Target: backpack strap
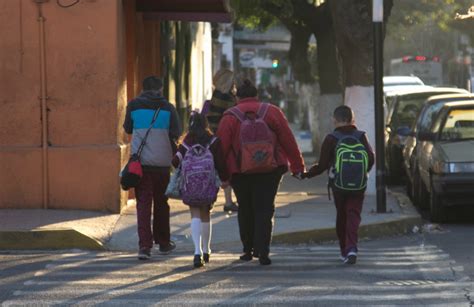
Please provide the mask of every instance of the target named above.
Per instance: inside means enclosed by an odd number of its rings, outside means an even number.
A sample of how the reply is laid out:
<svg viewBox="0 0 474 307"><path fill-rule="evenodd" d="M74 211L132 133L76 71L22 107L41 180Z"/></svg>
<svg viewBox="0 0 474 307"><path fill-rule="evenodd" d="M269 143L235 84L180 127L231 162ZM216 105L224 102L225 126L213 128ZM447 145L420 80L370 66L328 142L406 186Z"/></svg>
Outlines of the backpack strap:
<svg viewBox="0 0 474 307"><path fill-rule="evenodd" d="M337 139L339 141L343 138L349 136L349 137L351 136L356 139L360 141L361 137L366 133L364 131L356 130L348 134L344 134L339 131L333 131L330 135Z"/></svg>
<svg viewBox="0 0 474 307"><path fill-rule="evenodd" d="M188 145L183 141L181 144L187 151L190 149L190 146Z"/></svg>
<svg viewBox="0 0 474 307"><path fill-rule="evenodd" d="M258 118L263 119L266 115L269 108L269 103L261 103L257 112L257 114Z"/></svg>
<svg viewBox="0 0 474 307"><path fill-rule="evenodd" d="M338 131L334 131L329 134L334 137L334 139L335 137L338 142L340 140L346 135Z"/></svg>
<svg viewBox="0 0 474 307"><path fill-rule="evenodd" d="M240 122L243 122L246 118L245 114L236 106L233 107L228 109L225 113L229 112L230 113L236 117Z"/></svg>
<svg viewBox="0 0 474 307"><path fill-rule="evenodd" d="M363 131L357 130L353 132L352 135L358 139L360 142L361 137L366 133Z"/></svg>
<svg viewBox="0 0 474 307"><path fill-rule="evenodd" d="M217 137L213 136L211 139L211 140L207 146L205 147L208 149L213 145L211 144L215 144L214 143L217 139Z"/></svg>

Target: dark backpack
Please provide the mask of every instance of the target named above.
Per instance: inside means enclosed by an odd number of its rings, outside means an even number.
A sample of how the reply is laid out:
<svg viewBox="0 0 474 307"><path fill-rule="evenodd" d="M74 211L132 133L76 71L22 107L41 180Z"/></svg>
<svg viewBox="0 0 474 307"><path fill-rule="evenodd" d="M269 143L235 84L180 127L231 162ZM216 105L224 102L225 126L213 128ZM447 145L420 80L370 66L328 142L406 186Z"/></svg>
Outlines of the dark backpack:
<svg viewBox="0 0 474 307"><path fill-rule="evenodd" d="M340 191L360 191L365 189L367 185L368 161L368 153L366 147L359 141L365 132L356 130L350 134L346 134L336 131L330 134L337 139L337 144L335 148L335 159L334 164L330 171L329 177L330 177L333 188Z"/></svg>

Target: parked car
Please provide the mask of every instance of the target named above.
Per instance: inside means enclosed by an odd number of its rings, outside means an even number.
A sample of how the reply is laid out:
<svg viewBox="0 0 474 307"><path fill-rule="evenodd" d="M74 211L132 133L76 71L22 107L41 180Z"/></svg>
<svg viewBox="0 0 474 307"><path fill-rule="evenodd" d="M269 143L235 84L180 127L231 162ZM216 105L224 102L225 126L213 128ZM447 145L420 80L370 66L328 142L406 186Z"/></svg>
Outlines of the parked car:
<svg viewBox="0 0 474 307"><path fill-rule="evenodd" d="M414 203L422 207L426 206L428 202L422 202L419 197L420 193L420 177L417 170L418 164L416 151L419 150L417 138L421 134L425 134L429 132L435 119L445 103L449 102L465 100L474 100L474 94L448 94L444 95L439 95L428 98L421 110L409 136L407 137L403 152L403 167L407 178L406 182L407 192L412 199Z"/></svg>
<svg viewBox="0 0 474 307"><path fill-rule="evenodd" d="M444 221L447 216L447 210L452 207L461 206L473 206L474 192L474 101L468 101L449 102L444 104L428 133L419 134L420 149L417 153L418 169L420 175L422 198L429 198L431 219L436 222Z"/></svg>
<svg viewBox="0 0 474 307"><path fill-rule="evenodd" d="M434 95L454 93L467 94L468 92L463 89L451 88L421 87L418 89L412 89L398 92L391 96L391 101L386 118L385 141L386 168L388 173L388 177L389 181L396 182L400 181L404 173L402 167L403 160L402 155L402 151L406 142L407 137L410 133L413 125L421 109L427 98Z"/></svg>
<svg viewBox="0 0 474 307"><path fill-rule="evenodd" d="M394 87L403 86L424 85L423 81L419 78L415 76L384 76L383 78L384 92L387 90L388 91L394 88Z"/></svg>

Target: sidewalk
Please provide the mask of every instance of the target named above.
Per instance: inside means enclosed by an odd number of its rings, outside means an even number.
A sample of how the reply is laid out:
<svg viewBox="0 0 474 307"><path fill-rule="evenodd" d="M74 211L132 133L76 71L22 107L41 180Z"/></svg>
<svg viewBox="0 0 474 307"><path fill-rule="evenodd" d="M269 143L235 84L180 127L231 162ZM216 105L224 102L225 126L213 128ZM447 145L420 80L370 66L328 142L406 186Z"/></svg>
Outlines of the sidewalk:
<svg viewBox="0 0 474 307"><path fill-rule="evenodd" d="M134 201L129 201L129 205L119 214L110 214L98 212L61 210L0 210L0 250L63 249L87 249L129 251L137 251L136 211ZM303 243L336 240L335 227L336 211L332 201L328 200L325 175L309 180L299 181L286 174L276 199L276 211L273 243ZM367 196L364 205L360 230L360 238L373 238L406 233L416 225L420 226L422 219L405 195L388 192L387 197L387 214L375 214L376 206L375 195ZM212 244L215 251L231 248L240 248L240 243L236 213L230 214L223 212L224 195L220 193L212 214L213 228ZM194 250L189 229L190 217L188 207L175 200L170 200L172 238L177 244L177 249L181 251ZM307 134L294 132L302 148L309 148ZM307 155L307 165L313 163L315 159Z"/></svg>
<svg viewBox="0 0 474 307"><path fill-rule="evenodd" d="M127 207L121 215L84 211L56 210L0 210L0 250L19 249L89 249L131 251L137 250L136 212L134 201L130 201ZM276 213L273 243L299 243L335 240L335 218L336 212L332 201L328 200L324 176L300 182L288 175L284 179L276 200ZM411 230L414 225L420 225L423 221L406 196L401 194L387 193L387 211L391 213L379 214L375 213L375 196L367 196L364 204L360 234L361 238L371 238L405 233ZM230 246L240 246L236 213L228 214L223 212L224 199L221 192L212 214L213 226L213 246L215 250L224 249ZM193 250L189 229L190 217L188 207L175 200L170 200L172 237L176 241L179 250Z"/></svg>

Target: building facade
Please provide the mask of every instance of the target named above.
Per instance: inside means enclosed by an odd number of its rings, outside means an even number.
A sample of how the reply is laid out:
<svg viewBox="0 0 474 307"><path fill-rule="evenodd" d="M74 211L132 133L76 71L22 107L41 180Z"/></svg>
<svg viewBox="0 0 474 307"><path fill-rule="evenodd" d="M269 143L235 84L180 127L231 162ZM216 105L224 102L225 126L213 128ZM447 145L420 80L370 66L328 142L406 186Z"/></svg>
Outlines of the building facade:
<svg viewBox="0 0 474 307"><path fill-rule="evenodd" d="M4 117L0 125L0 208L33 208L103 210L118 213L128 200L128 193L120 190L118 173L129 156L128 142L121 128L127 102L140 92L141 80L148 75L162 76L166 81L165 93L183 116L193 105L198 106L211 92L212 57L210 25L207 21L230 21L227 1L204 1L199 7L190 0L82 0L76 1L12 0L0 2L0 93L0 110Z"/></svg>

